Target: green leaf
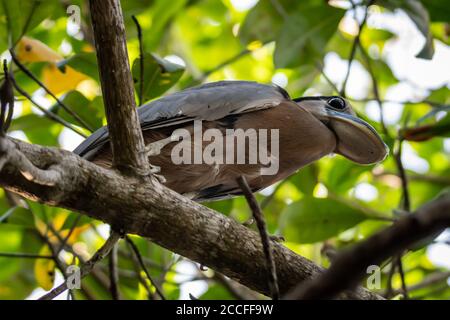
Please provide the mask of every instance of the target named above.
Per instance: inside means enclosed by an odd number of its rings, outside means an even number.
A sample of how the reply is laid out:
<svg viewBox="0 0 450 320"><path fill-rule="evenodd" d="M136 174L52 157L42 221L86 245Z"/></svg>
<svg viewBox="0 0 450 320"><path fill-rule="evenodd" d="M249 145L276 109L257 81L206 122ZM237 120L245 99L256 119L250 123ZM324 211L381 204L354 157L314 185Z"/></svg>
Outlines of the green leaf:
<svg viewBox="0 0 450 320"><path fill-rule="evenodd" d="M274 56L275 66L281 68L288 68L308 64L313 64L323 56L328 42L336 31L339 23L345 12L346 11L326 5L316 5L308 2L302 4L296 11L287 18L278 36Z"/></svg>
<svg viewBox="0 0 450 320"><path fill-rule="evenodd" d="M440 22L434 22L436 23L432 23L430 27L433 38L438 40L442 42L447 45L450 45L449 29L449 25L448 23Z"/></svg>
<svg viewBox="0 0 450 320"><path fill-rule="evenodd" d="M420 1L416 0L383 0L376 3L381 5L391 10L400 9L404 11L414 23L418 29L425 37L426 41L423 47L416 57L429 60L433 58L434 52L433 39L430 30L430 21L429 14L427 10Z"/></svg>
<svg viewBox="0 0 450 320"><path fill-rule="evenodd" d="M13 0L15 1L7 0L0 0L0 21L5 22L6 26L5 30L1 30L0 33L7 31L7 34L3 34L4 39L5 38L10 40L5 42L11 45L16 43L24 33L32 30L46 18L52 16L60 4L57 0Z"/></svg>
<svg viewBox="0 0 450 320"><path fill-rule="evenodd" d="M23 228L21 226L4 224L0 224L0 252L13 253L20 252L22 247L23 232ZM0 257L0 281L6 280L11 276L20 270L21 263L20 259L14 258Z"/></svg>
<svg viewBox="0 0 450 320"><path fill-rule="evenodd" d="M35 228L34 227L34 218L32 214L28 209L21 207L13 207L8 210L8 211L1 215L0 216L0 223L6 223L6 222L11 225L21 225L31 227Z"/></svg>
<svg viewBox="0 0 450 320"><path fill-rule="evenodd" d="M312 195L315 187L318 182L318 170L317 165L311 164L299 170L300 171L289 178L289 181L293 183L300 191L305 194Z"/></svg>
<svg viewBox="0 0 450 320"><path fill-rule="evenodd" d="M45 145L57 145L58 141L58 136L61 131L62 127L54 122L43 116L40 116L36 114L28 114L12 120L11 131L18 130L22 130L26 135L30 142Z"/></svg>
<svg viewBox="0 0 450 320"><path fill-rule="evenodd" d="M381 49L383 48L386 41L390 39L395 35L387 30L375 28L371 28L367 26L363 30L361 34L360 40L362 45L366 48L370 47L370 45L375 44L377 44Z"/></svg>
<svg viewBox="0 0 450 320"><path fill-rule="evenodd" d="M231 300L234 298L233 297L230 293L230 291L226 289L223 285L217 284L210 284L212 285L208 286L208 290L198 298L201 300Z"/></svg>
<svg viewBox="0 0 450 320"><path fill-rule="evenodd" d="M427 100L437 102L443 104L450 104L450 88L448 88L445 84L444 86L438 89L431 91L430 95L427 98Z"/></svg>
<svg viewBox="0 0 450 320"><path fill-rule="evenodd" d="M56 262L52 259L36 259L35 264L34 273L37 284L42 288L47 291L48 291L53 287L55 278ZM44 245L40 251L39 254L44 256L53 254L52 253L48 246Z"/></svg>
<svg viewBox="0 0 450 320"><path fill-rule="evenodd" d="M143 33L144 38L143 41L146 48L151 48L153 50L157 48L166 30L165 29L173 18L182 11L188 0L174 0L170 1L164 0L156 0L153 5L151 9L153 19L152 20L151 26L148 31Z"/></svg>
<svg viewBox="0 0 450 320"><path fill-rule="evenodd" d="M372 166L365 166L357 165L350 161L346 159L340 158L334 158L333 161L333 166L328 173L327 177L324 182L329 189L334 193L342 193L353 187L361 174L366 171L370 170Z"/></svg>
<svg viewBox="0 0 450 320"><path fill-rule="evenodd" d="M229 215L229 214L233 208L233 200L231 199L226 199L228 200L215 201L206 203L205 205L210 208L221 213L225 215Z"/></svg>
<svg viewBox="0 0 450 320"><path fill-rule="evenodd" d="M92 128L95 129L102 127L103 123L104 112L102 99L101 97L97 97L92 101L86 98L84 95L77 91L70 91L64 96L63 103L69 107L73 111ZM71 115L61 108L59 104L56 104L52 106L51 110L55 112L65 120L76 125L80 125L78 121Z"/></svg>
<svg viewBox="0 0 450 320"><path fill-rule="evenodd" d="M275 40L283 24L283 18L274 6L274 1L259 1L257 5L249 12L239 32L239 36L242 43L247 44L253 41L258 40L264 43ZM295 5L295 1L291 0L282 0L277 3L285 10Z"/></svg>
<svg viewBox="0 0 450 320"><path fill-rule="evenodd" d="M144 65L143 88L143 102L157 97L161 95L173 86L181 77L184 71L184 67L149 53L144 53ZM132 72L135 84L135 88L138 93L140 93L140 58L138 58L133 63Z"/></svg>
<svg viewBox="0 0 450 320"><path fill-rule="evenodd" d="M63 227L62 225L61 230L69 229L72 228L76 220L78 220L78 222L76 226L79 227L92 222L92 220L90 217L83 215L81 215L81 218L79 213L71 212L64 222Z"/></svg>
<svg viewBox="0 0 450 320"><path fill-rule="evenodd" d="M290 205L283 211L280 223L283 234L287 241L302 243L312 243L322 241L334 236L356 225L367 218L364 212L338 201L330 199L322 199L310 197L306 197L301 200Z"/></svg>
<svg viewBox="0 0 450 320"><path fill-rule="evenodd" d="M417 120L416 124L420 124L421 123L428 119L429 119L437 115L438 113L443 112L447 113L450 112L450 105L442 105L434 107L430 112L429 112Z"/></svg>
<svg viewBox="0 0 450 320"><path fill-rule="evenodd" d="M449 22L450 16L450 7L448 1L440 0L421 0L422 5L428 10L429 14L430 17L432 21Z"/></svg>
<svg viewBox="0 0 450 320"><path fill-rule="evenodd" d="M69 66L78 71L92 78L97 81L99 81L99 75L96 54L91 52L83 52L76 54L69 58L58 62L57 66L63 73L65 69L65 66Z"/></svg>

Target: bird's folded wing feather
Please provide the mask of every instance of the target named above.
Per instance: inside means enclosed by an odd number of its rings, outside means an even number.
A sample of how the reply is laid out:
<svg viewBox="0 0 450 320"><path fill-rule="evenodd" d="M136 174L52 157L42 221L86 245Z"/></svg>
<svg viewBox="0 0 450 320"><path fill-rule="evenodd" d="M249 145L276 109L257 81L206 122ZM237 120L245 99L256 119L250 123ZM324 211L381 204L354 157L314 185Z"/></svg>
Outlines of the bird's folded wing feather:
<svg viewBox="0 0 450 320"><path fill-rule="evenodd" d="M220 119L229 115L245 113L272 107L279 105L282 101L290 100L289 95L281 88L276 86L266 85L248 81L221 81L195 87L176 93L167 96L151 102L138 108L138 112L141 126L143 130L153 129L175 125L195 120L200 120L211 121ZM73 152L88 159L102 146L109 140L107 127L102 127L91 135L81 144L76 148Z"/></svg>

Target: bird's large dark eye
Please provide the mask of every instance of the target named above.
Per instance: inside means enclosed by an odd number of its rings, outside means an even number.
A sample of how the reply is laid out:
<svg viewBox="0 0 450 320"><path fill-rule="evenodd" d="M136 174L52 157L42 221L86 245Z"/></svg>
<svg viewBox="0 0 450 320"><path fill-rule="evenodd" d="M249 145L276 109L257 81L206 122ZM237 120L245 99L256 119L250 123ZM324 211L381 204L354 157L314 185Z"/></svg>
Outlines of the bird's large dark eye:
<svg viewBox="0 0 450 320"><path fill-rule="evenodd" d="M345 109L346 105L345 100L339 97L332 97L332 98L328 100L328 103L332 108L336 109L341 110Z"/></svg>

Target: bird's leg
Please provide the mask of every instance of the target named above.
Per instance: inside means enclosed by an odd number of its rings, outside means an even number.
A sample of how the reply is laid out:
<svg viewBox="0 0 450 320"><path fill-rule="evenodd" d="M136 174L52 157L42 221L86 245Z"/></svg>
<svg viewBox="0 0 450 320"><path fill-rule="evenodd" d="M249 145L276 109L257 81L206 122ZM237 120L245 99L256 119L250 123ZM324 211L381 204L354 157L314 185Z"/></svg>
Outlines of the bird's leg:
<svg viewBox="0 0 450 320"><path fill-rule="evenodd" d="M162 139L155 142L149 143L151 144L146 145L145 150L146 156L149 157L153 156L158 155L160 154L162 149L168 144L172 142L172 137L167 137L169 138ZM165 176L156 174L162 170L159 166L151 165L153 164L149 163L150 168L150 172L158 179L160 183L165 183L166 181Z"/></svg>
<svg viewBox="0 0 450 320"><path fill-rule="evenodd" d="M159 183L164 184L167 182L166 178L162 175L157 174L153 172L152 172L153 168L155 168L159 169L158 173L160 171L160 167L154 166L153 167L150 163L150 173L151 171L153 175L159 182Z"/></svg>

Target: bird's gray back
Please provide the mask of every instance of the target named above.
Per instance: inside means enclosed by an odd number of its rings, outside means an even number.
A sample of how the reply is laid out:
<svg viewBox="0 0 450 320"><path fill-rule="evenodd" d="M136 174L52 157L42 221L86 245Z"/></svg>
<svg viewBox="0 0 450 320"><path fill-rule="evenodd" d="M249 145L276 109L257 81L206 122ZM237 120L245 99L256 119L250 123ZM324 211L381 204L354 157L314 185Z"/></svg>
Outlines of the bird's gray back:
<svg viewBox="0 0 450 320"><path fill-rule="evenodd" d="M247 81L219 81L187 89L150 102L138 108L138 113L142 129L145 130L169 126L190 121L196 119L210 121L220 119L228 115L254 111L267 108L273 107L290 98L286 91L279 87ZM104 144L108 141L108 132L106 127L102 127L90 136L74 150L74 153L87 158L92 155Z"/></svg>

